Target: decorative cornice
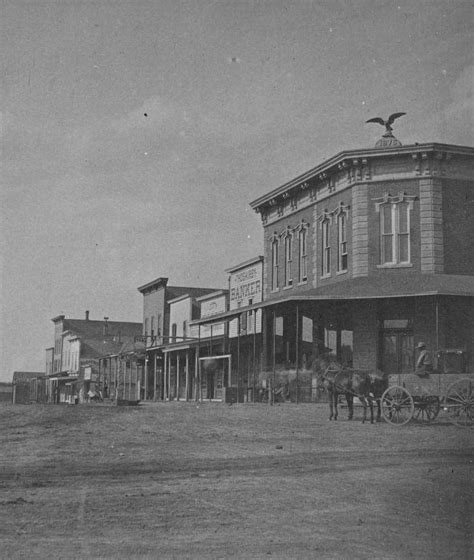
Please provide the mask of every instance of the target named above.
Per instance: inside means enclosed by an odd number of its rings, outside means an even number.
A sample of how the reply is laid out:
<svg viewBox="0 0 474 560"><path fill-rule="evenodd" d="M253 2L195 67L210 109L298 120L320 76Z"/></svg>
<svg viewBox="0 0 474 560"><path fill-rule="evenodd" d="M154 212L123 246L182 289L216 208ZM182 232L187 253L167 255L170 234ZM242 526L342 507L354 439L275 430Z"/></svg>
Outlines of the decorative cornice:
<svg viewBox="0 0 474 560"><path fill-rule="evenodd" d="M432 143L400 146L346 151L341 152L305 173L251 202L250 206L256 211L263 206L275 206L277 198L288 192L291 197L298 190L303 189L303 185L308 184L304 189L310 188L310 198L313 202L317 197L315 191L318 185L340 173L347 174L348 184L371 179L371 161L383 158L411 155L415 166L415 174L422 175L434 175L443 173L441 162L449 163L453 155L464 157L474 157L474 147Z"/></svg>

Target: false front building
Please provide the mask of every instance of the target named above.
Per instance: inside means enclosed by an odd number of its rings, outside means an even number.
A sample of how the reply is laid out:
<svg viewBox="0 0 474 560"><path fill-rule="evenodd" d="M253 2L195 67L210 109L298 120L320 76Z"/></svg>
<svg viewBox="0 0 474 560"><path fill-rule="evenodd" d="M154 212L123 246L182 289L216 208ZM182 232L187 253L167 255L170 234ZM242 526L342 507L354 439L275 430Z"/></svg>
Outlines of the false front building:
<svg viewBox="0 0 474 560"><path fill-rule="evenodd" d="M272 379L274 385L286 384L292 400L314 400L317 396L316 377L321 358L329 353L341 363L356 368L379 369L390 374L414 371L416 342L424 341L436 362L439 351L449 348L462 349L466 362L458 367L474 369L473 354L474 324L474 148L434 143L402 146L397 141L388 146L342 152L315 168L252 202L251 207L260 214L264 230L263 325L263 367L260 375Z"/></svg>

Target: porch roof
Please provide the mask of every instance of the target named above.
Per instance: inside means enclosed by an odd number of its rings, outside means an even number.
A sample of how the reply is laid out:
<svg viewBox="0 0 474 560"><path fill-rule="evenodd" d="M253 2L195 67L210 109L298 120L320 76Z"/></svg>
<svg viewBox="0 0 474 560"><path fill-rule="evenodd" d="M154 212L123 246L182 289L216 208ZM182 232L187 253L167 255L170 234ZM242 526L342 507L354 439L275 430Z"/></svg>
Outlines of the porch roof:
<svg viewBox="0 0 474 560"><path fill-rule="evenodd" d="M194 321L190 324L201 325L231 320L246 311L293 302L309 302L314 301L327 302L408 297L449 296L474 297L474 276L461 275L421 274L401 272L397 274L381 274L377 276L352 278L316 288L310 289L297 295L288 295L279 298L275 297L252 305L231 310Z"/></svg>
<svg viewBox="0 0 474 560"><path fill-rule="evenodd" d="M199 345L204 345L212 340L216 344L223 341L224 337L221 335L212 337L195 338L191 338L181 342L172 343L167 345L161 346L160 349L163 353L182 350L186 350L192 348L194 348Z"/></svg>

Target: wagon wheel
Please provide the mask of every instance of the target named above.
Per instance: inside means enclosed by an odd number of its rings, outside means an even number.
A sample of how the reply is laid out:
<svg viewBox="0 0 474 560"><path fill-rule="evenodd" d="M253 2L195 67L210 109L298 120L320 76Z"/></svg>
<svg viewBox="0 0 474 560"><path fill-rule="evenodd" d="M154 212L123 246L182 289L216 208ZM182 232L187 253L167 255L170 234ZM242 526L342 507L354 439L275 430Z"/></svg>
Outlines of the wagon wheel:
<svg viewBox="0 0 474 560"><path fill-rule="evenodd" d="M470 379L462 379L451 384L447 391L444 403L444 408L451 422L459 426L467 426L472 427L474 424L473 415L474 417L474 381Z"/></svg>
<svg viewBox="0 0 474 560"><path fill-rule="evenodd" d="M421 422L428 423L432 422L438 415L440 410L440 402L439 397L435 396L425 396L415 402L415 407L414 414L413 418Z"/></svg>
<svg viewBox="0 0 474 560"><path fill-rule="evenodd" d="M382 413L386 422L396 425L404 425L412 419L414 412L414 403L413 399L409 393L405 388L398 386L391 386L382 394L381 403Z"/></svg>

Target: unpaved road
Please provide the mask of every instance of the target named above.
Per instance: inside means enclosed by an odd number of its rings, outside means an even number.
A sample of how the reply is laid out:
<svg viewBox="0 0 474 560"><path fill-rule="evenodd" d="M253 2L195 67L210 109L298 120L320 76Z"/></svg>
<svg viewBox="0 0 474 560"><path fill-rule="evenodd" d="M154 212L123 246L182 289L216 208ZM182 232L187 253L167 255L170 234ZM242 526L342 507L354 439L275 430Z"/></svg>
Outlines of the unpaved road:
<svg viewBox="0 0 474 560"><path fill-rule="evenodd" d="M115 407L108 405L60 406L0 406L0 530L1 558L89 559L93 558L208 559L237 558L402 560L469 559L474 558L472 493L473 431L457 428L439 419L432 425L409 424L399 428L384 423L363 425L357 420L328 422L326 405L245 405L158 403L132 407Z"/></svg>

